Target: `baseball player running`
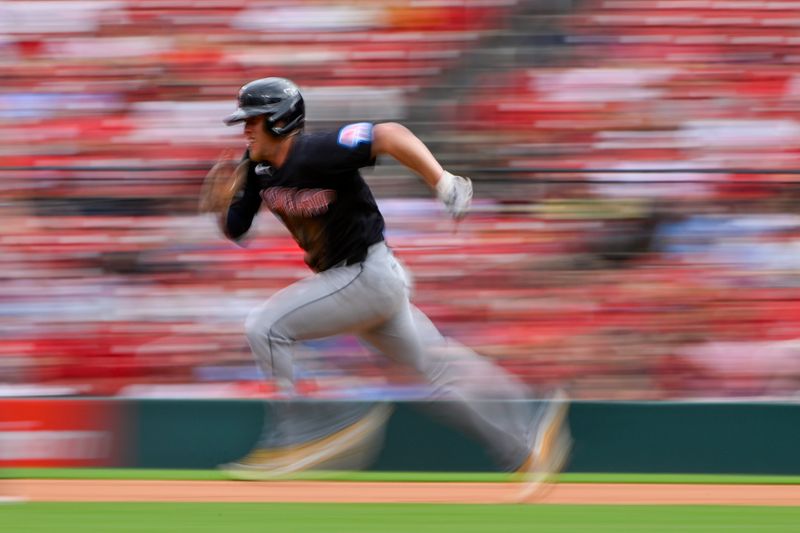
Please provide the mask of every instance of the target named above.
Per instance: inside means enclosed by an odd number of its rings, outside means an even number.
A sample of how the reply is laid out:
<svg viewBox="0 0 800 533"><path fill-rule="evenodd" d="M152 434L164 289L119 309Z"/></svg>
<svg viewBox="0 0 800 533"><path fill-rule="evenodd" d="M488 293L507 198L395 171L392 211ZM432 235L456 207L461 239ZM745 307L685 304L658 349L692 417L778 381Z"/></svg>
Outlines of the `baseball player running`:
<svg viewBox="0 0 800 533"><path fill-rule="evenodd" d="M245 458L224 467L233 478L260 479L311 468L361 468L370 460L390 413L387 404L368 406L333 402L326 406L294 399L293 348L296 342L349 333L396 362L410 366L432 385L431 411L480 441L502 469L519 472L534 487L544 474L558 470L565 460L569 442L565 421L567 402L559 396L543 412L533 413L522 385L497 366L454 341L444 338L428 318L410 302L410 280L384 239L384 220L359 169L373 165L378 157L387 154L420 176L456 220L467 214L472 198L471 180L445 171L421 140L400 123L353 123L331 132L304 133L305 103L296 84L284 78L263 78L245 84L238 93L238 109L224 121L229 125L243 123L247 149L240 162L222 158L209 173L201 194L200 211L215 213L223 235L235 242L247 232L262 203L283 222L303 251L312 275L279 291L250 313L245 323L246 337L260 367L277 382L287 401L278 402L258 446ZM475 375L481 376L481 385L476 385Z"/></svg>

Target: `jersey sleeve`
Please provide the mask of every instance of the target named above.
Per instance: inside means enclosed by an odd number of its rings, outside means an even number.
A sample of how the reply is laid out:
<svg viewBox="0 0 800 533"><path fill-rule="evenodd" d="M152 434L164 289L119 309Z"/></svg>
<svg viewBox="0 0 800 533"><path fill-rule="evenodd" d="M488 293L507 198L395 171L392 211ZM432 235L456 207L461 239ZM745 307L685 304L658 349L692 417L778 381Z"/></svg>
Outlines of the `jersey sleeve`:
<svg viewBox="0 0 800 533"><path fill-rule="evenodd" d="M233 240L237 240L249 230L261 204L260 187L251 162L245 186L245 187L235 195L226 215L226 235Z"/></svg>
<svg viewBox="0 0 800 533"><path fill-rule="evenodd" d="M337 130L321 134L313 138L311 161L311 165L335 171L340 171L352 170L374 165L375 161L371 153L373 140L373 123L361 122L346 125Z"/></svg>

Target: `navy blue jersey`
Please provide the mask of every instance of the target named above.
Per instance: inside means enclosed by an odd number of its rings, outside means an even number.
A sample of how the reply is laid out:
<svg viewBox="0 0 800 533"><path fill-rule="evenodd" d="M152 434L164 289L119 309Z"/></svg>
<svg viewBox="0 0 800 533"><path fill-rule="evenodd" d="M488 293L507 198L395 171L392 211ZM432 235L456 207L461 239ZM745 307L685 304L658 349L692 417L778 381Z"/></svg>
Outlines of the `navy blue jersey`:
<svg viewBox="0 0 800 533"><path fill-rule="evenodd" d="M315 271L322 271L344 262L351 264L365 259L368 247L384 239L384 221L371 192L358 169L375 164L371 154L373 125L368 122L346 125L337 131L296 135L284 165L276 169L264 163L250 162L246 185L233 201L227 215L227 235L236 240L249 229L256 214L263 203L284 223L305 253L305 262Z"/></svg>

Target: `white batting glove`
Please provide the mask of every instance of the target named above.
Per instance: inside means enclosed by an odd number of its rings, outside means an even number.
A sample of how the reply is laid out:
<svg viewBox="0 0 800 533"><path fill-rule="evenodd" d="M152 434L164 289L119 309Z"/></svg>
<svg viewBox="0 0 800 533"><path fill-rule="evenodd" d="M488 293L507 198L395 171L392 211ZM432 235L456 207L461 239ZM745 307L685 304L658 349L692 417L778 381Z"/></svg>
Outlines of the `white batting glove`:
<svg viewBox="0 0 800 533"><path fill-rule="evenodd" d="M466 215L470 208L473 193L471 180L465 177L454 175L447 171L444 171L436 185L437 196L443 203L448 213L455 219L459 219Z"/></svg>

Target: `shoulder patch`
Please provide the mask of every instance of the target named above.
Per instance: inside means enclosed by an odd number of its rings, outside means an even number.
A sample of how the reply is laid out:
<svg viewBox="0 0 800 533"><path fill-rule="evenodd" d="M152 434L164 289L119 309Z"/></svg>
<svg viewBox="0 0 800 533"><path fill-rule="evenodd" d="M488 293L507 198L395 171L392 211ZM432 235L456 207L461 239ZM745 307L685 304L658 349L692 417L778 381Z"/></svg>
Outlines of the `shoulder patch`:
<svg viewBox="0 0 800 533"><path fill-rule="evenodd" d="M364 122L347 125L340 129L338 137L338 143L343 146L354 148L359 144L372 141L372 134L373 124Z"/></svg>

